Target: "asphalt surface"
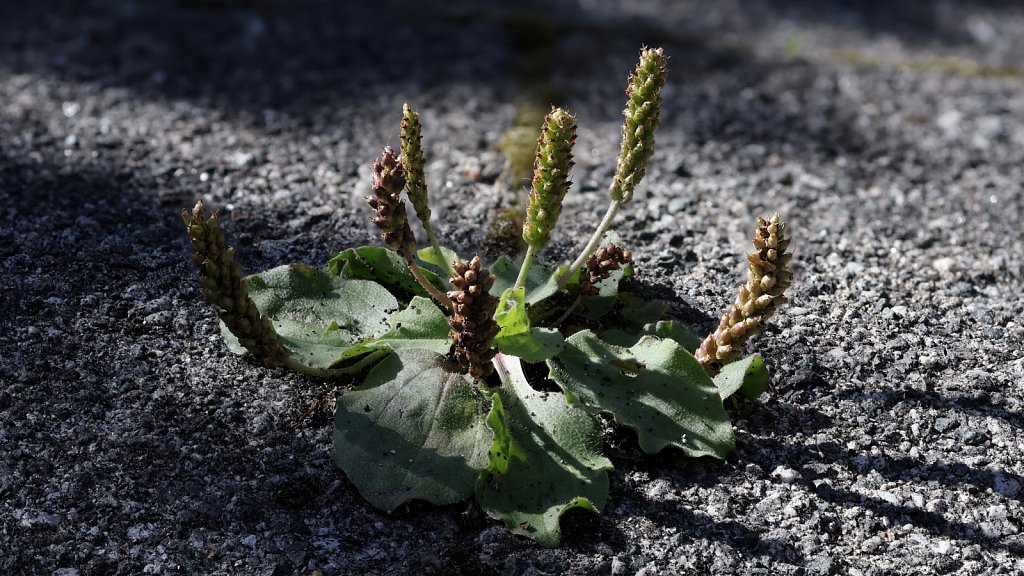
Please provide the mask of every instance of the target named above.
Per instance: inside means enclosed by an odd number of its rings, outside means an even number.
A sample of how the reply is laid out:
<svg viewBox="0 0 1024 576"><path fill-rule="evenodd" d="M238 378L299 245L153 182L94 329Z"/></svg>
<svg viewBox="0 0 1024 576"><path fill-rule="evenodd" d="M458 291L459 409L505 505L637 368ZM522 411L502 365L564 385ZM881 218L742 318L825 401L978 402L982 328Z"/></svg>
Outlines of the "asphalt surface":
<svg viewBox="0 0 1024 576"><path fill-rule="evenodd" d="M1022 524L1024 365L1021 287L1024 283L1024 10L1012 2L536 2L485 8L471 2L378 2L359 8L315 1L15 1L0 6L0 573L16 575L243 574L273 575L420 574L1011 574L1024 572ZM261 368L228 352L194 278L179 212L200 197L217 209L248 273L290 262L321 264L340 249L376 242L362 198L369 190L369 162L385 144L396 144L402 102L422 111L436 232L460 253L492 256L491 221L521 193L508 177L499 143L530 105L562 104L577 115L580 127L574 185L553 244L540 258L555 262L577 251L603 212L617 147L625 78L643 44L663 46L672 61L656 152L644 184L615 227L635 256L639 287L665 298L698 329L709 329L733 297L756 216L778 211L789 224L795 256L792 301L747 348L764 355L779 394L733 408L738 450L725 462L616 451L609 504L601 515L567 518L563 548L542 549L459 507L417 506L388 515L372 509L332 462L330 401L341 384Z"/></svg>

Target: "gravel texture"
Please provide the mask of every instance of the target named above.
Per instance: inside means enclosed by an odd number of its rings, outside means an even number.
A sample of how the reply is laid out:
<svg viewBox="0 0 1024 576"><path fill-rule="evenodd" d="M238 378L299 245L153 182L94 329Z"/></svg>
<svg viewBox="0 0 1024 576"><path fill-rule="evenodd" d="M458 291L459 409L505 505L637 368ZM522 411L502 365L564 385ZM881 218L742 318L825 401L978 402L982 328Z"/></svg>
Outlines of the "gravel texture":
<svg viewBox="0 0 1024 576"><path fill-rule="evenodd" d="M1024 10L1012 2L811 2L739 1L535 2L488 8L469 1L341 3L301 0L14 1L0 5L0 571L14 575L256 574L260 576L374 574L851 574L1018 574L1023 572L1024 330L1020 313L1024 255ZM387 515L370 508L332 462L330 401L336 385L258 366L228 353L197 285L178 212L201 197L217 209L249 272L288 262L322 263L338 249L375 242L368 216L369 162L385 143L396 144L402 102L421 110L437 234L465 254L480 250L497 207L510 203L497 146L528 86L539 82L580 120L577 166L562 225L542 259L569 257L603 213L617 146L625 77L643 43L664 46L672 61L658 146L647 180L616 226L637 260L639 282L707 330L733 297L756 216L780 211L790 226L797 277L789 304L747 348L764 354L779 394L733 408L739 449L725 462L619 452L605 513L569 517L562 549L542 549L456 507L421 506Z"/></svg>

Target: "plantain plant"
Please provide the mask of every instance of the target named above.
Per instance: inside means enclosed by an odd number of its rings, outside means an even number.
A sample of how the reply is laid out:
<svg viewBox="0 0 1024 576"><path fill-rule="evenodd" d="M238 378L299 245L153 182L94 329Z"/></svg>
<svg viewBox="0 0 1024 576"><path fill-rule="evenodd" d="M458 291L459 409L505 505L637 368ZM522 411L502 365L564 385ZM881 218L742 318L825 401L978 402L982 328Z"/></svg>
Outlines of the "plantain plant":
<svg viewBox="0 0 1024 576"><path fill-rule="evenodd" d="M355 385L337 398L334 428L336 462L368 501L388 512L414 499L444 505L474 497L484 511L511 530L549 547L559 544L561 515L576 507L600 512L606 502L612 463L603 455L601 431L593 416L604 413L636 433L639 448L650 455L669 448L686 456L724 458L735 446L723 401L736 394L756 399L766 388L769 378L759 355L740 358L743 345L777 309L790 282L788 240L778 215L758 220L746 281L716 330L702 341L666 314L666 303L645 299L620 287L620 280L632 274L632 255L609 229L618 211L630 202L652 155L667 68L662 49L644 49L628 87L621 148L610 190L608 211L576 259L560 266L547 266L535 258L548 245L569 189L577 122L569 112L556 107L546 116L537 145L533 179L522 237L528 250L517 262L504 256L485 268L478 256L467 260L439 245L431 227L419 117L408 105L403 109L400 154L388 147L373 163L372 195L367 199L384 245L344 249L322 269L301 265L283 266L243 279L232 248L227 248L215 214L208 215L202 202L183 214L206 298L219 309L227 346L268 366L283 366L315 376L345 378ZM429 246L419 250L407 216L404 190L428 236Z"/></svg>

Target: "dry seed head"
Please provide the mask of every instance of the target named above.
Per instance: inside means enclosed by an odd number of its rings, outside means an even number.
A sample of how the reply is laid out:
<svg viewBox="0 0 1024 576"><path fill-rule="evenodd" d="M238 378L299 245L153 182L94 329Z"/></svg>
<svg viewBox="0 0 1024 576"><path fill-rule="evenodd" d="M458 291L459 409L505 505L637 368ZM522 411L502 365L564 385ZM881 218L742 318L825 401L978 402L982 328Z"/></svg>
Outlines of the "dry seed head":
<svg viewBox="0 0 1024 576"><path fill-rule="evenodd" d="M563 200L570 187L569 175L574 164L572 151L576 138L576 122L574 116L560 108L552 108L551 112L546 116L535 154L534 173L523 232L523 240L536 251L544 248L550 240L550 233L557 222L561 212Z"/></svg>
<svg viewBox="0 0 1024 576"><path fill-rule="evenodd" d="M596 285L610 276L611 272L632 262L632 253L614 244L608 244L595 251L587 260L585 267L581 272L579 283L573 287L573 292L578 295L596 294L598 290Z"/></svg>
<svg viewBox="0 0 1024 576"><path fill-rule="evenodd" d="M208 301L219 308L219 317L244 347L251 352L258 361L267 366L274 366L282 363L286 353L268 317L261 314L250 298L232 247L224 248L225 240L216 212L207 218L204 204L200 199L191 212L183 211L182 217L192 244L196 251L192 258L199 272L199 279Z"/></svg>
<svg viewBox="0 0 1024 576"><path fill-rule="evenodd" d="M717 329L703 341L696 354L698 360L712 376L718 373L724 365L738 358L745 342L751 336L764 330L765 321L773 315L779 306L787 301L784 294L791 282L791 273L787 268L792 256L786 251L790 243L785 234L785 225L776 213L770 219L758 218L753 243L757 251L748 254L747 284L740 286L735 302L722 318Z"/></svg>
<svg viewBox="0 0 1024 576"><path fill-rule="evenodd" d="M661 92L667 76L667 60L661 48L653 49L644 48L641 52L640 59L635 71L631 76L627 91L627 105L623 112L625 118L622 130L622 140L614 178L609 193L612 200L626 204L632 199L635 188L644 177L647 164L654 152L654 135L660 121Z"/></svg>
<svg viewBox="0 0 1024 576"><path fill-rule="evenodd" d="M453 303L454 313L449 320L452 330L450 334L454 343L453 356L456 364L461 372L467 373L476 378L481 378L493 372L491 360L497 352L492 343L499 330L497 323L493 318L498 304L498 299L490 294L495 278L487 269L481 269L480 258L475 256L469 263L456 262L452 265L457 275L449 280L455 289L447 294Z"/></svg>
<svg viewBox="0 0 1024 576"><path fill-rule="evenodd" d="M372 165L373 174L372 191L373 195L365 199L376 214L370 219L381 231L384 244L409 259L415 250L415 238L409 225L405 204L400 195L406 183L403 169L394 150L389 146L383 150L380 158L375 160Z"/></svg>

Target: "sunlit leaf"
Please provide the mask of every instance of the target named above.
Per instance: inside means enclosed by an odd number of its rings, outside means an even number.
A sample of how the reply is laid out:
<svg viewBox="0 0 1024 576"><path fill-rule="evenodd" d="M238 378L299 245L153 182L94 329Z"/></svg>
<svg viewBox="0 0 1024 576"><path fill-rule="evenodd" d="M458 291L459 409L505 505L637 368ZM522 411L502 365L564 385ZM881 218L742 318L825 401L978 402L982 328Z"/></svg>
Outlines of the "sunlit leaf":
<svg viewBox="0 0 1024 576"><path fill-rule="evenodd" d="M568 399L592 412L609 412L619 422L637 431L640 447L646 452L655 454L671 444L693 457L707 455L723 458L735 447L732 430L717 388L694 357L673 340L645 336L634 346L627 348L612 345L602 341L590 331L582 331L567 339L565 349L557 356L547 361L551 377L565 392Z"/></svg>
<svg viewBox="0 0 1024 576"><path fill-rule="evenodd" d="M403 258L393 251L382 246L364 246L345 250L327 262L327 269L331 274L341 275L346 278L372 280L377 282L392 292L399 292L404 300L416 295L427 297L429 295L412 274ZM443 290L444 284L439 276L430 270L423 270L424 275L430 283Z"/></svg>
<svg viewBox="0 0 1024 576"><path fill-rule="evenodd" d="M304 265L286 265L246 278L249 294L259 310L270 318L282 342L293 358L303 365L316 369L327 369L334 363L342 352L357 342L382 335L387 330L387 317L399 309L398 301L383 287L375 282L344 278ZM244 350L222 324L222 332L232 351L244 354Z"/></svg>
<svg viewBox="0 0 1024 576"><path fill-rule="evenodd" d="M714 382L717 387L722 398L726 399L738 392L749 399L755 399L766 391L769 381L769 375L760 355L754 354L728 364L724 366L718 375L714 377Z"/></svg>
<svg viewBox="0 0 1024 576"><path fill-rule="evenodd" d="M564 337L555 329L531 327L526 308L523 288L506 290L501 297L495 319L501 329L494 341L494 345L504 354L518 357L529 362L540 362L558 353L564 345Z"/></svg>
<svg viewBox="0 0 1024 576"><path fill-rule="evenodd" d="M432 266L438 271L442 273L446 270L446 266L450 266L457 261L461 261L461 258L454 251L444 247L440 247L441 252L440 256L431 245L417 251L417 257L423 262Z"/></svg>
<svg viewBox="0 0 1024 576"><path fill-rule="evenodd" d="M568 509L579 508L600 511L605 505L608 489L608 471L613 466L601 453L601 441L597 425L587 413L566 403L562 394L536 391L527 382L518 359L499 354L495 361L504 386L495 394L487 422L493 432L493 441L488 452L489 464L480 477L477 492L478 500L489 516L503 520L508 530L528 537L545 546L557 546L561 536L559 519Z"/></svg>

